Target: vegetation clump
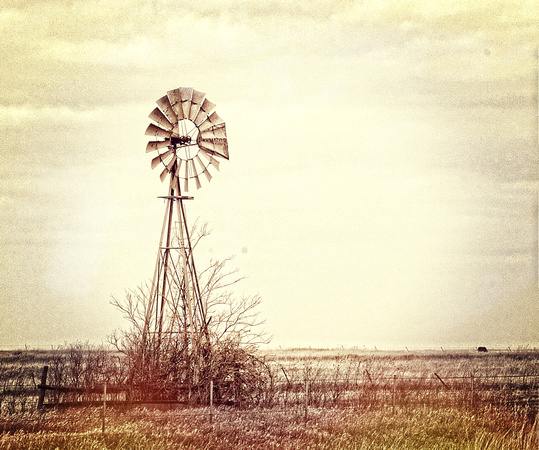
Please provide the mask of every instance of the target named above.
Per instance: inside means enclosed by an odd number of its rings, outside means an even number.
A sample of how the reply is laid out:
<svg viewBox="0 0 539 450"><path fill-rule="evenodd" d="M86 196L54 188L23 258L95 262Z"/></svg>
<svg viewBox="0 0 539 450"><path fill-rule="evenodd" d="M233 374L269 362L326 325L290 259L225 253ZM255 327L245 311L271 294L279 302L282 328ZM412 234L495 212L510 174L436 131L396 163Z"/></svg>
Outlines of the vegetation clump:
<svg viewBox="0 0 539 450"><path fill-rule="evenodd" d="M109 339L115 350L124 356L126 373L125 383L132 401L179 401L194 404L209 404L210 384L213 385L213 402L239 405L246 404L252 405L259 403L266 384L271 383L271 374L262 358L257 355L258 345L268 341L260 327L263 322L259 319L257 309L262 299L257 295L238 298L228 289L241 280L234 271L228 271L226 267L231 258L221 261L212 261L196 280L198 297L193 295L186 286L185 276L181 278L181 271L177 271L168 278L177 284L169 288L166 300L163 295L157 299L162 302L161 308L157 308L152 286L143 286L127 292L125 298L112 300L112 304L122 312L128 323L127 329L117 330ZM196 235L195 244L208 233L203 226ZM195 308L203 312L198 315L192 313Z"/></svg>

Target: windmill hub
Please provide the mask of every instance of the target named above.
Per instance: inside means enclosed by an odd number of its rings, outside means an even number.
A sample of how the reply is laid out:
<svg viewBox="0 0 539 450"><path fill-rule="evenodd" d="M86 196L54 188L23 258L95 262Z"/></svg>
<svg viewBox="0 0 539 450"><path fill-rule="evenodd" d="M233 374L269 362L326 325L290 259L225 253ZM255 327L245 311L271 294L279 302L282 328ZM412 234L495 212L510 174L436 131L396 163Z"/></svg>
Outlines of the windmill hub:
<svg viewBox="0 0 539 450"><path fill-rule="evenodd" d="M198 147L197 143L199 131L195 124L191 121L187 119L177 121L173 128L169 148L173 148L177 157L183 160L190 160L198 154Z"/></svg>
<svg viewBox="0 0 539 450"><path fill-rule="evenodd" d="M172 137L171 140L171 145L174 146L183 145L187 145L191 143L191 137L189 136L181 136L177 137Z"/></svg>

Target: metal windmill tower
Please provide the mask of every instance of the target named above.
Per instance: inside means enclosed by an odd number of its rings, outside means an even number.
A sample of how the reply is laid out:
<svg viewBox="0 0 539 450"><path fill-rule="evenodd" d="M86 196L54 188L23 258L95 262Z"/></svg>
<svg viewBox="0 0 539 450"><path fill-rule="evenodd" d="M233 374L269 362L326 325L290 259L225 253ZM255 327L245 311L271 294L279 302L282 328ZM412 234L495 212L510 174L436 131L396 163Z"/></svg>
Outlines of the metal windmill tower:
<svg viewBox="0 0 539 450"><path fill-rule="evenodd" d="M147 144L146 152L158 152L151 162L152 169L160 165L164 166L160 176L162 183L169 176L168 194L162 197L166 204L157 258L145 321L145 335L154 337L153 341L158 354L161 346L173 339L175 344L195 353L202 349L209 350L210 340L206 305L201 295L193 254L193 248L185 211L185 201L194 199L185 195L193 181L197 189L201 187L200 178L201 173L211 181L210 166L219 169L219 158L229 159L225 123L213 110L216 105L205 98L205 94L190 88L181 87L170 91L156 102L158 106L150 113L149 118L154 122L149 125L145 134L156 138Z"/></svg>

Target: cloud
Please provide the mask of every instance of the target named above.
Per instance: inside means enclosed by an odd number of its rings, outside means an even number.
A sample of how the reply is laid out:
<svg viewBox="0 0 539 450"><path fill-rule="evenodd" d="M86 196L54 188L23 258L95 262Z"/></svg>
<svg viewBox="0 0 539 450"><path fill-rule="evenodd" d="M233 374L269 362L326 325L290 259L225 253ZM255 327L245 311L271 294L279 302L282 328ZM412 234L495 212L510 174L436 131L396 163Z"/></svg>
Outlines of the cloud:
<svg viewBox="0 0 539 450"><path fill-rule="evenodd" d="M297 88L306 97L318 84L322 89L331 84L343 85L340 97L353 96L358 84L351 85L345 74L352 72L381 91L387 91L387 98L400 97L415 86L431 91L442 83L450 88L454 81L461 89L465 83L529 76L531 68L525 61L534 60L532 53L538 36L531 26L534 17L520 8L501 3L464 7L439 5L435 8L421 2L404 4L392 2L287 2L283 1L259 2L142 2L135 0L125 0L111 4L104 2L21 2L14 8L4 10L0 18L6 39L0 51L4 64L0 79L7 88L0 96L2 103L70 104L91 105L117 102L137 84L140 90L146 77L154 76L157 81L178 70L188 79L207 73L219 73L229 85L247 89L256 77L262 82L275 71L282 79L302 75L308 91ZM233 81L237 68L246 68L248 77ZM470 85L468 94L477 92L476 86ZM491 56L485 57L485 48L490 48ZM447 98L459 98L449 91Z"/></svg>
<svg viewBox="0 0 539 450"><path fill-rule="evenodd" d="M162 212L154 197L164 192L156 173L150 172L144 132L156 99L182 84L207 92L227 124L231 156L211 184L196 192L196 201L189 205L190 218L201 216L216 228L214 246L225 256L248 247L238 258L250 279L250 287L268 297L278 328L283 309L294 302L307 323L319 323L327 298L339 298L330 321L335 324L350 311L356 311L343 329L351 337L360 317L364 329L375 332L371 319L401 332L398 321L407 316L407 328L426 322L441 324L440 311L455 318L489 299L511 294L511 290L532 272L537 174L536 132L537 5L512 2L449 3L376 1L138 1L92 2L51 0L42 2L16 1L0 11L2 69L0 73L1 193L1 250L4 261L17 261L9 270L9 305L21 300L13 287L26 273L36 273L26 284L24 296L44 286L47 302L57 294L78 303L129 287L152 273L155 253L150 230L159 231ZM405 316L410 303L420 312Z"/></svg>

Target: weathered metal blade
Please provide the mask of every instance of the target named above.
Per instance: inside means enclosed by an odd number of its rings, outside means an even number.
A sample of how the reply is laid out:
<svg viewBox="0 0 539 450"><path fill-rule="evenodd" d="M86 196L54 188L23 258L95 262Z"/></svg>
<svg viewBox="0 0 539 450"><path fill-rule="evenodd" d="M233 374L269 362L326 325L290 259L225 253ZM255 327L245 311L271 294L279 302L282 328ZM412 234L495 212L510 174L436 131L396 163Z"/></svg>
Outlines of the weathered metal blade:
<svg viewBox="0 0 539 450"><path fill-rule="evenodd" d="M165 152L159 155L152 159L151 164L151 168L153 169L162 162L164 164L166 164L165 161L173 152L175 150L171 149L170 149Z"/></svg>
<svg viewBox="0 0 539 450"><path fill-rule="evenodd" d="M211 165L213 165L219 172L219 164L220 164L218 160L214 158L213 153L212 151L209 151L205 149L201 149L201 153L207 158Z"/></svg>
<svg viewBox="0 0 539 450"><path fill-rule="evenodd" d="M179 182L178 184L179 179L177 175L176 175L171 178L172 186L172 187L175 192L179 195Z"/></svg>
<svg viewBox="0 0 539 450"><path fill-rule="evenodd" d="M157 137L161 137L170 138L172 131L161 128L153 124L150 124L146 130L145 135L148 135Z"/></svg>
<svg viewBox="0 0 539 450"><path fill-rule="evenodd" d="M210 151L228 160L229 159L228 146L227 139L221 138L215 138L211 139L200 139L198 144L200 148Z"/></svg>
<svg viewBox="0 0 539 450"><path fill-rule="evenodd" d="M166 139L163 141L152 141L148 142L146 149L146 153L153 151L166 147L170 145L170 139Z"/></svg>
<svg viewBox="0 0 539 450"><path fill-rule="evenodd" d="M207 119L209 114L212 112L216 105L210 101L206 98L205 98L194 120L193 121L197 126L199 125Z"/></svg>
<svg viewBox="0 0 539 450"><path fill-rule="evenodd" d="M188 88L180 87L179 90L180 92L181 102L183 113L183 117L185 118L189 118L189 114L191 106L191 101L193 92L193 88Z"/></svg>
<svg viewBox="0 0 539 450"><path fill-rule="evenodd" d="M167 168L165 167L162 172L161 171L160 178L161 182L165 182L164 181L169 172Z"/></svg>
<svg viewBox="0 0 539 450"><path fill-rule="evenodd" d="M201 123L199 127L199 131L204 131L214 126L219 124L224 123L224 120L214 111L205 121Z"/></svg>
<svg viewBox="0 0 539 450"><path fill-rule="evenodd" d="M211 181L212 177L210 173L206 167L203 172L206 177L209 183Z"/></svg>
<svg viewBox="0 0 539 450"><path fill-rule="evenodd" d="M176 123L178 120L176 113L173 110L169 99L167 95L165 95L156 101L157 104L161 110L167 117L172 124Z"/></svg>
<svg viewBox="0 0 539 450"><path fill-rule="evenodd" d="M172 172L174 163L175 163L177 157L175 153L168 164L167 163L163 171L161 172L160 177L161 181L163 182L166 177L167 173L171 173L171 177L172 176L176 175Z"/></svg>
<svg viewBox="0 0 539 450"><path fill-rule="evenodd" d="M174 153L171 159L166 165L167 170L172 173L174 164L176 161L177 157L178 156Z"/></svg>
<svg viewBox="0 0 539 450"><path fill-rule="evenodd" d="M221 124L217 125L207 129L199 133L200 138L206 138L204 139L213 138L226 138L226 127L225 122Z"/></svg>
<svg viewBox="0 0 539 450"><path fill-rule="evenodd" d="M184 191L187 192L188 192L188 188L189 170L189 164L186 163L185 168L184 186Z"/></svg>
<svg viewBox="0 0 539 450"><path fill-rule="evenodd" d="M195 157L202 169L202 171L206 177L208 181L209 182L210 182L212 177L207 168L204 164L199 155L197 153L196 157Z"/></svg>
<svg viewBox="0 0 539 450"><path fill-rule="evenodd" d="M167 130L171 130L173 127L173 125L168 119L161 111L157 106L149 115L149 118L156 122L158 125Z"/></svg>
<svg viewBox="0 0 539 450"><path fill-rule="evenodd" d="M200 179L199 181L197 170L193 159L189 160L188 159L188 163L191 167L192 176L195 180L195 185L196 183L197 190L201 188Z"/></svg>
<svg viewBox="0 0 539 450"><path fill-rule="evenodd" d="M183 160L181 158L177 158L177 163L176 176L179 177L180 177L180 170L182 166Z"/></svg>
<svg viewBox="0 0 539 450"><path fill-rule="evenodd" d="M178 120L184 119L183 110L181 104L180 88L166 92L169 99L172 109L174 112Z"/></svg>
<svg viewBox="0 0 539 450"><path fill-rule="evenodd" d="M199 110L204 99L206 94L195 90L193 90L193 92L191 102L191 106L189 114L189 119L193 122Z"/></svg>

